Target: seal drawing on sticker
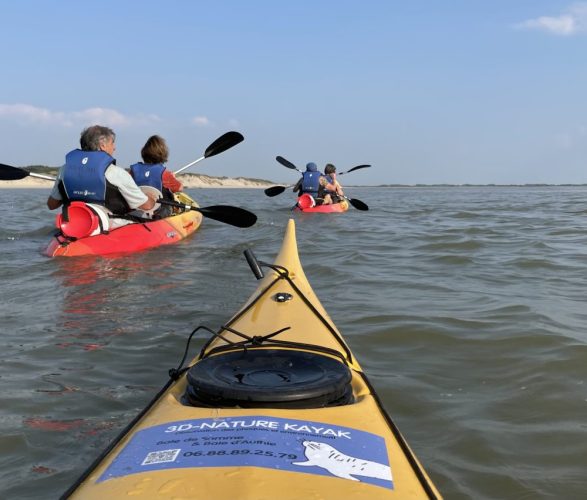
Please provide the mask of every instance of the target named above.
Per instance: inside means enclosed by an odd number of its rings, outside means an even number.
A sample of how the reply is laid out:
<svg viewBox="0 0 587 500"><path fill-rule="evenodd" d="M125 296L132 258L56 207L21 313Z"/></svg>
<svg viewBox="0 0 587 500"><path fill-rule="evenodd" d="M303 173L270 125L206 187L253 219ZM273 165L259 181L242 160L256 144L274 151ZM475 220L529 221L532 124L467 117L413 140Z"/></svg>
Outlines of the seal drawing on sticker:
<svg viewBox="0 0 587 500"><path fill-rule="evenodd" d="M392 481L392 477L391 468L386 465L371 461L346 455L333 447L327 444L314 441L303 441L304 451L307 462L293 462L293 465L304 466L315 466L323 468L336 477L357 481L361 480L352 476L361 476L385 480Z"/></svg>

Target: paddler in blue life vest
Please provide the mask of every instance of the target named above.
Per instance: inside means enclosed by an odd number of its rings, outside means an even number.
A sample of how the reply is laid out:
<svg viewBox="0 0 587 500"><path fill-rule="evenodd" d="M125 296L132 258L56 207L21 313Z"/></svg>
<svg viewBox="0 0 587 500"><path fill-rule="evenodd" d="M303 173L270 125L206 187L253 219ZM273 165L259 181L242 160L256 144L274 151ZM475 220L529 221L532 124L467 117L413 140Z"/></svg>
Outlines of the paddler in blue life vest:
<svg viewBox="0 0 587 500"><path fill-rule="evenodd" d="M153 135L146 142L141 151L142 162L131 165L130 172L133 178L139 187L148 187L152 189L157 196L170 201L175 201L173 193L181 191L183 187L181 182L177 179L173 173L165 167L164 163L168 162L169 150L165 140L161 137L157 135ZM170 206L163 205L153 213L153 218L161 218L170 215L172 211Z"/></svg>
<svg viewBox="0 0 587 500"><path fill-rule="evenodd" d="M339 203L345 195L341 185L336 178L336 167L332 164L328 163L325 167L324 174L320 177L319 182L318 198L322 200L322 204L326 205Z"/></svg>
<svg viewBox="0 0 587 500"><path fill-rule="evenodd" d="M293 191L298 193L298 197L304 194L310 194L313 198L317 198L320 184L319 185L320 177L323 175L318 170L317 166L313 161L306 164L306 171L302 173L302 176L293 188Z"/></svg>
<svg viewBox="0 0 587 500"><path fill-rule="evenodd" d="M75 149L66 155L65 163L60 170L47 203L48 209L53 210L74 201L79 201L103 206L113 214L124 215L135 209L150 210L155 204L155 200L148 196L140 189L127 171L115 165L115 160L112 156L116 148L115 143L115 134L110 128L98 125L94 125L83 130L80 139L81 149Z"/></svg>

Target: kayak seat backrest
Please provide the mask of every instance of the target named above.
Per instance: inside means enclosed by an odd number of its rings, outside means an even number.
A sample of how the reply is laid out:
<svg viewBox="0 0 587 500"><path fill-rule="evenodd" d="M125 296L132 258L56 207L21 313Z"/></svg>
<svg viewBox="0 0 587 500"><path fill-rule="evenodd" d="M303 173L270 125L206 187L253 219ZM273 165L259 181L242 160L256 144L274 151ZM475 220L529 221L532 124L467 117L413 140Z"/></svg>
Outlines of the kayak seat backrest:
<svg viewBox="0 0 587 500"><path fill-rule="evenodd" d="M349 404L352 402L351 373L348 367L339 360L311 352L277 349L248 349L241 351L234 351L205 358L197 362L187 373L187 388L181 403L192 406L285 408L314 408Z"/></svg>
<svg viewBox="0 0 587 500"><path fill-rule="evenodd" d="M310 194L306 193L301 195L298 199L297 204L302 210L310 208L312 208L317 205L316 204L315 200Z"/></svg>
<svg viewBox="0 0 587 500"><path fill-rule="evenodd" d="M64 236L76 239L97 235L108 231L110 223L108 215L101 206L79 201L72 201L67 207L67 218L62 212L56 216L55 224Z"/></svg>

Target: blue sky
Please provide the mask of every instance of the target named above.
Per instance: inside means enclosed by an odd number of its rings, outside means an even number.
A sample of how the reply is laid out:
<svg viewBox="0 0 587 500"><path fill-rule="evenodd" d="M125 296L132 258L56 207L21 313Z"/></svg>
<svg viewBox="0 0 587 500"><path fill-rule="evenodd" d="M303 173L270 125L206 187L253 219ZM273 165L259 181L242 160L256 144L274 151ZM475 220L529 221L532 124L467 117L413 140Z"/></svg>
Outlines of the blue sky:
<svg viewBox="0 0 587 500"><path fill-rule="evenodd" d="M246 140L227 152L199 163L192 171L211 175L255 177L294 183L298 174L279 165L274 158L280 154L302 168L309 161L336 164L340 172L365 162L374 166L341 178L346 184L417 183L587 183L587 2L529 0L375 1L267 1L107 0L98 2L21 0L0 2L0 55L0 162L18 166L34 164L61 165L66 152L78 146L80 129L95 122L112 127L117 133L117 164L124 166L139 160L140 148L148 136L156 133L166 137L171 150L169 167L174 170L200 157L208 144L227 130L240 130Z"/></svg>

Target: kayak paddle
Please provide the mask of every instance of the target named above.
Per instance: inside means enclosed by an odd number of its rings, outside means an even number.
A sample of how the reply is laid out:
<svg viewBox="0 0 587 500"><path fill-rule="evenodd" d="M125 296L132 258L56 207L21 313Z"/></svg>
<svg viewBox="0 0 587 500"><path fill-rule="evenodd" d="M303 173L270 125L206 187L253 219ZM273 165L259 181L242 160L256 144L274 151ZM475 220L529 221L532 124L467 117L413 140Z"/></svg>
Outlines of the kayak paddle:
<svg viewBox="0 0 587 500"><path fill-rule="evenodd" d="M264 193L269 197L273 197L278 195L282 193L291 186L273 186L264 190Z"/></svg>
<svg viewBox="0 0 587 500"><path fill-rule="evenodd" d="M343 196L344 200L345 199L355 208L362 211L368 211L369 209L368 205L360 200L346 197L347 196Z"/></svg>
<svg viewBox="0 0 587 500"><path fill-rule="evenodd" d="M302 171L298 169L295 165L286 159L280 156L277 156L276 159L279 163L288 168L296 170L301 173L303 173ZM358 165L344 172L338 173L337 176L346 174L356 170L365 168L369 168L372 166L370 165Z"/></svg>
<svg viewBox="0 0 587 500"><path fill-rule="evenodd" d="M231 131L222 135L209 145L206 149L203 156L175 171L174 174L177 174L208 157L214 156L231 148L244 140L243 135L238 132Z"/></svg>
<svg viewBox="0 0 587 500"><path fill-rule="evenodd" d="M0 164L0 180L18 180L23 179L29 176L43 179L48 180L55 181L55 177L50 176L41 174L34 173L24 169L3 164Z"/></svg>
<svg viewBox="0 0 587 500"><path fill-rule="evenodd" d="M295 165L284 158L280 156L277 156L276 159L279 163L288 168L296 170L301 173L303 173L302 171L298 169Z"/></svg>
<svg viewBox="0 0 587 500"><path fill-rule="evenodd" d="M337 174L337 176L346 174L356 170L365 168L369 168L372 166L370 165L359 165L352 168L347 171L343 172Z"/></svg>
<svg viewBox="0 0 587 500"><path fill-rule="evenodd" d="M199 212L204 216L218 221L232 225L236 227L245 228L250 227L256 223L257 217L254 213L238 207L223 205L219 205L204 207L197 207L192 205L176 202L160 199L156 201L161 204Z"/></svg>

